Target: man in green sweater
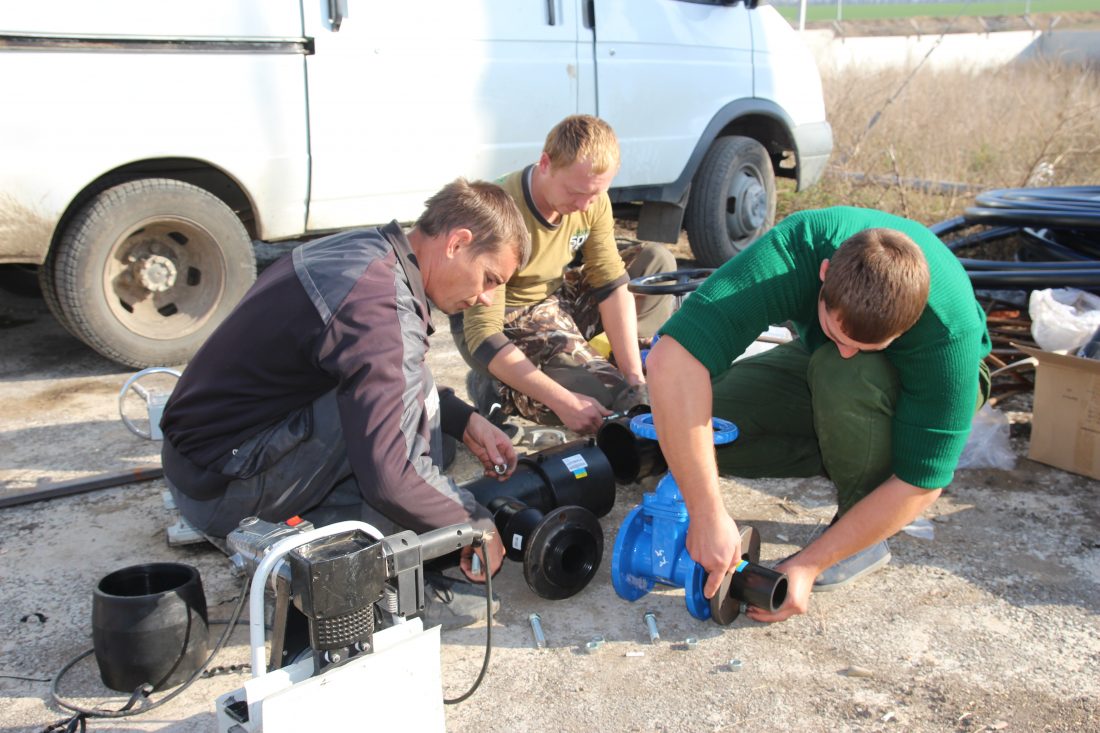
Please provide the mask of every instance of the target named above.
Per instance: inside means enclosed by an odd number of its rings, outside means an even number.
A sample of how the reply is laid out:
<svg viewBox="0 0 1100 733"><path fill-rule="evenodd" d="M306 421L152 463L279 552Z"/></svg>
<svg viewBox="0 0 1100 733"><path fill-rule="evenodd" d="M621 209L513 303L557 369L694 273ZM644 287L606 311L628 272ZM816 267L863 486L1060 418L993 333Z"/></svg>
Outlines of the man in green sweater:
<svg viewBox="0 0 1100 733"><path fill-rule="evenodd" d="M500 183L518 205L532 239L530 262L493 293L491 305L477 305L451 319L452 333L460 353L471 367L470 396L483 413L496 401L507 415L519 415L536 423L561 424L579 433L595 432L612 409L623 409L646 399L638 337L649 338L672 312L672 296L633 297L625 288L629 279L677 269L674 257L660 245L636 245L620 252L614 236L614 222L608 190L620 167L619 146L614 132L606 122L590 115L573 115L562 120L549 133L538 162L503 178ZM588 342L603 331L614 355L614 365ZM581 267L571 266L579 258Z"/></svg>
<svg viewBox="0 0 1100 733"><path fill-rule="evenodd" d="M828 476L837 488L838 514L821 535L778 566L789 578L787 601L774 613L749 609L751 619L776 622L807 611L810 591L836 588L884 565L891 558L885 541L931 505L950 481L968 435L973 414L988 395L988 372L983 362L991 347L984 316L965 272L953 254L929 230L915 222L874 210L839 207L792 214L712 275L664 326L647 362L652 409L662 450L691 515L686 549L710 573L703 594L711 598L722 579L740 560L739 534L721 499L718 473L742 477ZM792 323L800 338L759 355L732 363L769 324ZM735 443L714 451L709 420L712 415L733 421L741 432Z"/></svg>

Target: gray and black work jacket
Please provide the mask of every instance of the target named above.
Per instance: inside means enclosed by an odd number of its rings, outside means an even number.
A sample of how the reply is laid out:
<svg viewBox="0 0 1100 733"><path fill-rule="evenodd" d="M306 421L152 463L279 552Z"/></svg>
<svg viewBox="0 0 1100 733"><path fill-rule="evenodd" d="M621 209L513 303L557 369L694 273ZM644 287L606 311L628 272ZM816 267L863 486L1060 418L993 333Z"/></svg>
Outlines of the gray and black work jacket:
<svg viewBox="0 0 1100 733"><path fill-rule="evenodd" d="M373 506L401 526L419 532L461 522L474 522L483 529L493 528L489 513L439 470L431 455L430 436L434 426L460 439L473 409L448 390L438 391L426 362L432 318L418 263L398 223L382 227L341 233L302 245L264 271L248 294L201 348L183 374L165 410L162 428L173 448L196 465L219 472L239 444L335 388L349 460L363 494Z"/></svg>

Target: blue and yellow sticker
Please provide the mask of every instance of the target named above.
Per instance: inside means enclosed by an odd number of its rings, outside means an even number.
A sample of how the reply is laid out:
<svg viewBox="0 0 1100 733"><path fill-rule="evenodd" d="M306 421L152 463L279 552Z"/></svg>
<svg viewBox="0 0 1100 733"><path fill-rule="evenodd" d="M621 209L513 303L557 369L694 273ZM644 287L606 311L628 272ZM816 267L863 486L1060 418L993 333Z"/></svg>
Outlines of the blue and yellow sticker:
<svg viewBox="0 0 1100 733"><path fill-rule="evenodd" d="M578 454L574 454L563 458L562 460L567 469L571 472L576 479L582 479L588 477L587 464L582 455Z"/></svg>

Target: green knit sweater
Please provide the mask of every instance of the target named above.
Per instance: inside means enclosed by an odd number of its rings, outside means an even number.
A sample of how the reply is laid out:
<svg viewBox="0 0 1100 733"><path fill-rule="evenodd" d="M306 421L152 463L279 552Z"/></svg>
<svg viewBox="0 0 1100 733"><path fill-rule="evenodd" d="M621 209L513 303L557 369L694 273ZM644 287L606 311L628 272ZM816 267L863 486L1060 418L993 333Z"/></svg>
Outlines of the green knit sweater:
<svg viewBox="0 0 1100 733"><path fill-rule="evenodd" d="M892 446L894 475L915 486L931 489L949 485L969 432L978 396L978 366L991 347L984 316L965 271L952 252L927 228L912 221L878 211L847 207L793 213L711 276L660 330L674 338L717 377L769 326L791 321L811 352L828 342L817 319L820 265L850 236L866 228L885 227L904 232L922 248L930 267L931 283L928 304L917 323L882 352L898 370L901 388L893 423Z"/></svg>

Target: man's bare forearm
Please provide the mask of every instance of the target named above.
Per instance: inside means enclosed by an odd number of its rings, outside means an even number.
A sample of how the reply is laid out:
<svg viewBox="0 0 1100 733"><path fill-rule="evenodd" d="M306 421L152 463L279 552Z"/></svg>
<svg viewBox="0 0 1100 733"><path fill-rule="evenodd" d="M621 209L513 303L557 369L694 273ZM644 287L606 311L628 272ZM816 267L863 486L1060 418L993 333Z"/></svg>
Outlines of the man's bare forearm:
<svg viewBox="0 0 1100 733"><path fill-rule="evenodd" d="M542 372L513 344L507 344L495 355L488 365L489 371L495 377L514 389L535 399L556 411L556 407L572 395L566 388L558 384Z"/></svg>
<svg viewBox="0 0 1100 733"><path fill-rule="evenodd" d="M794 562L811 568L818 573L838 562L880 541L891 537L915 519L940 496L942 489L922 489L892 476L856 504L822 535L798 554Z"/></svg>
<svg viewBox="0 0 1100 733"><path fill-rule="evenodd" d="M601 321L613 351L617 365L629 384L635 385L645 383L645 377L643 373L637 337L637 314L634 298L624 284L616 289L599 304Z"/></svg>
<svg viewBox="0 0 1100 733"><path fill-rule="evenodd" d="M709 371L673 338L665 336L658 341L648 356L649 376L648 383L654 419L663 455L680 488L692 518L717 510L725 511L720 494L711 423L712 409L712 395Z"/></svg>

